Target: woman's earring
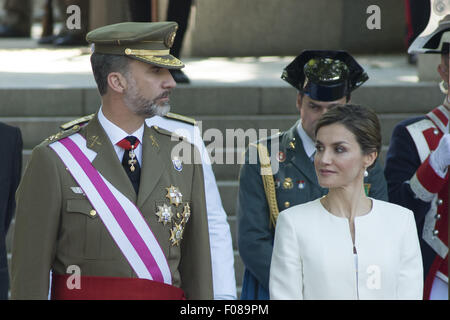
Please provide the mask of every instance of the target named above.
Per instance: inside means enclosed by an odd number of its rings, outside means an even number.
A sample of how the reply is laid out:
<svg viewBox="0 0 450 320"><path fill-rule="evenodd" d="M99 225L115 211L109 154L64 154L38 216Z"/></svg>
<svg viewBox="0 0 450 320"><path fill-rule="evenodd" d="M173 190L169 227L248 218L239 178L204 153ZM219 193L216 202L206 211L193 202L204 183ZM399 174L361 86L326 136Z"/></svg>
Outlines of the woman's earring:
<svg viewBox="0 0 450 320"><path fill-rule="evenodd" d="M439 84L439 87L442 93L447 94L448 94L448 85L449 87L448 83L442 80Z"/></svg>
<svg viewBox="0 0 450 320"><path fill-rule="evenodd" d="M364 172L364 177L367 177L368 176L368 172L366 168Z"/></svg>

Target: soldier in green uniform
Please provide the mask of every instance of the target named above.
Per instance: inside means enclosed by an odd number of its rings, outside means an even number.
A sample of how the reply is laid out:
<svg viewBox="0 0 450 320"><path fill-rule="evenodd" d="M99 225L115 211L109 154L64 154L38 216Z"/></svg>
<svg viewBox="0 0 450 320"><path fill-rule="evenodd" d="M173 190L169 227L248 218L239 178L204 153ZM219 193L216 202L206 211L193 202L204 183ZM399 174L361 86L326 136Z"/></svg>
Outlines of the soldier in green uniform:
<svg viewBox="0 0 450 320"><path fill-rule="evenodd" d="M169 93L176 85L168 69L184 67L183 63L169 54L177 27L175 22L153 23L121 23L96 29L87 35L87 41L94 44L91 60L93 71L102 99L102 105L95 115L69 124L65 130L49 138L34 149L29 163L17 193L16 225L13 242L11 294L13 299L46 299L49 292L49 274L52 274L51 295L55 299L213 299L210 251L204 189L203 171L201 165L183 162L171 155L172 148L179 143L193 154L197 149L181 137L175 142L171 133L156 126L147 126L144 119L156 115L164 115L169 109Z"/></svg>
<svg viewBox="0 0 450 320"><path fill-rule="evenodd" d="M291 206L307 202L319 198L328 192L318 184L313 162L315 150L314 135L314 127L321 115L337 104L349 102L352 91L362 85L369 78L361 66L345 51L311 51L304 51L290 64L285 68L281 78L298 90L296 105L300 113L300 119L287 131L250 145L245 156L245 163L241 168L239 180L238 211L238 246L245 268L241 299L269 299L268 287L270 266L276 221L279 212ZM387 187L381 166L378 162L364 179L366 192L373 198L387 201ZM256 155L257 162L252 164L252 155Z"/></svg>

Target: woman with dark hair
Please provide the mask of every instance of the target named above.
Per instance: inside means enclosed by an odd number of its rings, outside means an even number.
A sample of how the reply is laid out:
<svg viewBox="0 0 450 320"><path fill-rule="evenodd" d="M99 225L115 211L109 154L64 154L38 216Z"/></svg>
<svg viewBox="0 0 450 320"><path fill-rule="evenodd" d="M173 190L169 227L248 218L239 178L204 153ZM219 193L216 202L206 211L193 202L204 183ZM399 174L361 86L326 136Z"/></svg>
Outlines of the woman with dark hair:
<svg viewBox="0 0 450 320"><path fill-rule="evenodd" d="M380 125L375 112L360 106L347 104L337 106L324 114L318 122L315 130L316 140L316 150L314 162L319 184L330 191L326 196L307 203L295 206L281 212L277 222L271 266L269 287L271 299L422 299L423 283L423 271L419 244L414 217L411 211L400 206L367 197L363 185L363 177L374 163L381 149Z"/></svg>

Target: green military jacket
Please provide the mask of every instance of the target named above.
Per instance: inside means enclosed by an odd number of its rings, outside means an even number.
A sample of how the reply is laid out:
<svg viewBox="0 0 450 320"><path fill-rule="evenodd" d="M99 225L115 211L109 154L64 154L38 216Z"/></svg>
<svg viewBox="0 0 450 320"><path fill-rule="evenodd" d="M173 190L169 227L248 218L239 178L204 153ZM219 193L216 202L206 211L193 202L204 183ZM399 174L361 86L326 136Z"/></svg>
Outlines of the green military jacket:
<svg viewBox="0 0 450 320"><path fill-rule="evenodd" d="M107 135L95 116L87 125L82 127L76 126L48 139L33 150L31 158L17 192L16 224L14 233L11 272L11 298L16 299L46 299L49 291L49 270L56 274L66 274L69 266L74 265L79 266L82 276L137 277L135 273L88 200L85 194L73 191L78 185L57 154L49 147L50 143L74 133L79 132L87 140L87 147L97 153L92 164L104 177L138 207L159 243L166 257L172 276L173 285L183 289L188 299L213 299L211 263L202 166L183 162L181 171L176 170L171 157L171 149L179 143L184 144L182 149L194 151L194 147L183 140L172 141L170 132L154 127L145 126L142 144L142 161L139 193L136 195L131 182L121 164ZM172 223L162 224L156 214L158 205L166 204L171 205L167 196L169 186L177 186L182 194L182 201L190 204L191 216L185 227L181 243L177 245L170 242ZM182 210L172 205L173 213Z"/></svg>
<svg viewBox="0 0 450 320"><path fill-rule="evenodd" d="M241 167L239 179L238 210L238 244L240 255L247 269L267 291L268 290L269 274L274 236L274 229L270 219L270 213L262 178L260 160L258 156L255 163L250 161L257 153L255 144L249 146L245 156L245 164ZM301 139L298 134L297 129L299 121L287 131L259 142L267 145L269 154L274 143L279 143L279 153L275 155L270 154L273 168L275 160L279 168L273 175L277 205L279 212L292 206L308 202L327 194L328 190L319 185L315 171L314 164L305 152ZM369 172L369 176L364 179L365 186L369 196L376 199L388 201L387 192L387 187L382 168L378 160L376 164Z"/></svg>

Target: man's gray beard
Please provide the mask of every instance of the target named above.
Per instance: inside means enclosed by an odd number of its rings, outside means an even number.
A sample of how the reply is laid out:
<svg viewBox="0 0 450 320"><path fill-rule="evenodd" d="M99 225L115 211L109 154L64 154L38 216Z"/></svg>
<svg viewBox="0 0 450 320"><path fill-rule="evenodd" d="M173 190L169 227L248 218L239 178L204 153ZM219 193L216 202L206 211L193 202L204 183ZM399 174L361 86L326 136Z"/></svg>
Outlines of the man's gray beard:
<svg viewBox="0 0 450 320"><path fill-rule="evenodd" d="M132 111L137 115L142 116L148 118L155 116L163 116L167 114L170 110L170 102L165 102L161 105L154 102L159 99L161 96L156 97L153 101L145 98L139 94L137 88L136 83L133 78L130 82L130 79L132 78L128 79L130 83L130 87L127 91L124 96L124 102L128 107Z"/></svg>

